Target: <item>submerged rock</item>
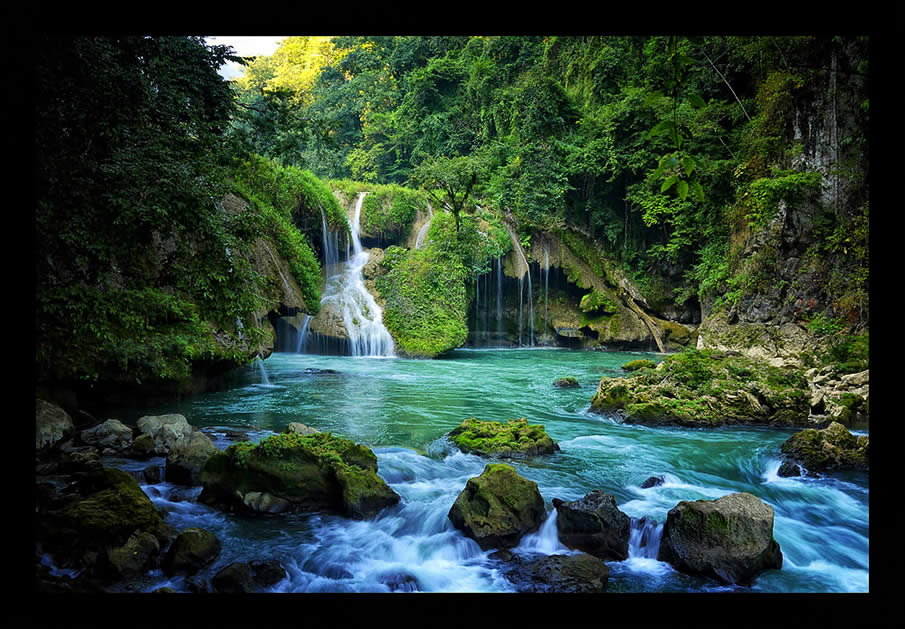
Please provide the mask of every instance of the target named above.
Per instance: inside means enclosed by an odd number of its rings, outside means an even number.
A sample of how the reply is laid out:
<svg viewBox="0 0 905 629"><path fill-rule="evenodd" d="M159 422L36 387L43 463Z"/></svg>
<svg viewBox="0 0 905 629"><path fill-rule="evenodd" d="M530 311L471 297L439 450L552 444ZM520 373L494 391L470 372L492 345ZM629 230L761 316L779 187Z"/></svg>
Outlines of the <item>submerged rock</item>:
<svg viewBox="0 0 905 629"><path fill-rule="evenodd" d="M504 574L508 580L514 584L519 592L528 593L600 593L605 591L608 582L609 570L603 560L588 554L564 555L552 555L529 559L521 558L507 551L500 551L490 556L507 564Z"/></svg>
<svg viewBox="0 0 905 629"><path fill-rule="evenodd" d="M463 452L486 456L515 457L523 457L541 454L551 454L559 450L559 446L546 434L542 425L529 425L526 418L510 419L506 424L492 421L484 421L470 417L448 434L451 441Z"/></svg>
<svg viewBox="0 0 905 629"><path fill-rule="evenodd" d="M621 561L628 557L628 546L630 534L630 518L616 507L614 495L595 489L579 500L567 502L554 498L552 502L557 511L556 525L560 541L569 548L580 550L604 559Z"/></svg>
<svg viewBox="0 0 905 629"><path fill-rule="evenodd" d="M277 559L257 560L247 562L234 562L221 569L211 580L211 584L217 593L248 593L257 592L274 585L283 579L286 575L285 570Z"/></svg>
<svg viewBox="0 0 905 629"><path fill-rule="evenodd" d="M782 568L782 555L779 545L773 538L774 509L751 494L742 492L728 495L715 500L682 501L668 513L661 537L658 560L667 562L681 572L714 578L726 584L750 585L753 579L765 570Z"/></svg>
<svg viewBox="0 0 905 629"><path fill-rule="evenodd" d="M640 486L641 489L645 489L662 485L663 485L666 479L662 476L652 476L645 480Z"/></svg>
<svg viewBox="0 0 905 629"><path fill-rule="evenodd" d="M356 518L371 517L383 508L397 503L401 499L377 474L377 460L372 451L347 439L321 432L312 434L285 433L268 437L256 445L249 442L236 443L209 458L201 471L202 492L199 501L225 510L266 513L328 511Z"/></svg>
<svg viewBox="0 0 905 629"><path fill-rule="evenodd" d="M784 461L778 469L777 474L781 477L797 477L802 476L802 468L796 463L789 461Z"/></svg>
<svg viewBox="0 0 905 629"><path fill-rule="evenodd" d="M781 452L792 461L801 464L810 472L821 472L842 469L869 469L869 437L865 435L859 436L852 435L841 423L834 422L824 429L806 429L790 436L781 446Z"/></svg>
<svg viewBox="0 0 905 629"><path fill-rule="evenodd" d="M520 476L511 466L504 464L488 464L480 476L469 479L447 514L454 526L473 539L484 549L499 547L515 547L523 535L538 529L545 517L544 502L536 483Z"/></svg>

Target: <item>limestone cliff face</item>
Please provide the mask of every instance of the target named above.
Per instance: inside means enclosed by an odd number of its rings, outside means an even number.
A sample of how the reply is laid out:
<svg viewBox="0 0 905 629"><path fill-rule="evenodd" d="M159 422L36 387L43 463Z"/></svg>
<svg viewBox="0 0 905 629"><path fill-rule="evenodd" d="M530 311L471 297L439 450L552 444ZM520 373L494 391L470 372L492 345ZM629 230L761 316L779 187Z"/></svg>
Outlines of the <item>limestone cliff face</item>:
<svg viewBox="0 0 905 629"><path fill-rule="evenodd" d="M256 325L265 331L265 340L254 347L248 347L249 358L258 355L266 358L273 352L276 335L275 330L275 318L311 312L312 307L306 303L301 289L292 272L288 261L282 256L275 242L264 236L260 236L254 242L246 258L258 274L265 279L265 291L266 305L254 313L253 317ZM223 204L227 211L238 214L249 210L247 202L237 196L230 194L224 198ZM227 342L225 336L220 335L221 342Z"/></svg>
<svg viewBox="0 0 905 629"><path fill-rule="evenodd" d="M811 71L807 79L789 90L783 141L788 148L771 166L787 173L819 174L819 184L804 194L778 200L766 225L754 227L738 213L730 234L730 272L736 293L732 307L714 307L719 295L713 295L702 304L703 319L698 345L743 350L770 327L780 331L782 339L763 339L775 358L793 354L803 342L807 322L816 316L837 320L856 329L866 329L869 321L867 224L868 220L867 92L866 77L855 64L860 55L855 41L830 47L820 69ZM734 325L746 331L733 333Z"/></svg>

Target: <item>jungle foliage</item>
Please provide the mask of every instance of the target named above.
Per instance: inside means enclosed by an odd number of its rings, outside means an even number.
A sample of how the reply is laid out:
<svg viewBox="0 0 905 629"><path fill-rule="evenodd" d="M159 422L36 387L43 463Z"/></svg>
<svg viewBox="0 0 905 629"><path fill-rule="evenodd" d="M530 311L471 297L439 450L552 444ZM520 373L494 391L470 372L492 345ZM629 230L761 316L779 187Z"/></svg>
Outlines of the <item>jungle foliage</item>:
<svg viewBox="0 0 905 629"><path fill-rule="evenodd" d="M256 104L240 122L244 135L254 128L254 150L309 169L318 176L425 187L456 218L478 205L509 217L521 230L563 228L580 231L600 242L634 279L665 273L681 279L671 284L677 306L694 298L725 309L759 288L755 276L773 271L764 264L744 264L732 259L731 237L766 228L780 205L809 202L821 185L821 175L795 161L803 147L792 135L793 115L815 77L827 75L830 57L866 59L865 38L616 36L376 37L333 37L329 54L319 38L288 38L283 46L289 51L308 50L302 68L321 63L317 77L288 91L276 89L276 76L289 75L290 55L279 53L266 64L250 66L237 88L238 100ZM830 271L835 307L866 321L866 230L866 174L859 172L865 205L829 211L832 226L849 225L848 231L830 229L821 240L855 253L842 274ZM864 120L842 139L850 156L864 154ZM299 103L288 126L269 134L266 127L287 102ZM847 76L864 75L866 60L857 67L839 67ZM287 134L296 138L290 148L283 141Z"/></svg>

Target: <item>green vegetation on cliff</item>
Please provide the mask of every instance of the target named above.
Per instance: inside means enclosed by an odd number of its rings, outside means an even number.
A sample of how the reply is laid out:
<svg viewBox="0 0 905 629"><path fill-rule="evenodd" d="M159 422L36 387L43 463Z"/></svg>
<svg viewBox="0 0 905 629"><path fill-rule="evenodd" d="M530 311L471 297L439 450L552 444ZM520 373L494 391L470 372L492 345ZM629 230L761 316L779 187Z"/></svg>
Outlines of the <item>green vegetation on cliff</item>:
<svg viewBox="0 0 905 629"><path fill-rule="evenodd" d="M255 353L262 336L250 315L261 305L256 290L260 280L243 257L253 230L247 218L225 212L220 202L226 190L227 160L224 132L233 107L230 90L216 72L229 52L223 47L206 47L198 37L51 37L39 42L35 76L36 134L36 366L38 382L184 382L195 363L236 365ZM244 337L239 340L236 321L244 321Z"/></svg>
<svg viewBox="0 0 905 629"><path fill-rule="evenodd" d="M387 249L382 265L388 272L377 279L377 289L386 303L384 322L402 352L412 357L433 357L445 351L461 346L467 338L465 281L466 277L465 268L455 254L432 245L421 249L409 250L394 246Z"/></svg>

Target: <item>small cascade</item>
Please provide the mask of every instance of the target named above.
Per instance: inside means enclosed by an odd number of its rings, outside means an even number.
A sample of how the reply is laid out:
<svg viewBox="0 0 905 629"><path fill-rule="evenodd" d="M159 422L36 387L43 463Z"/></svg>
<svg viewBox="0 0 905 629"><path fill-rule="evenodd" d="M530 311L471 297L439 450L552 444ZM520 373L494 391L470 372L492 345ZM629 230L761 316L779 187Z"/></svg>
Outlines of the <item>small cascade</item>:
<svg viewBox="0 0 905 629"><path fill-rule="evenodd" d="M502 267L501 258L497 258L495 263L496 269L497 288L496 301L496 315L497 337L501 341L503 337L502 318Z"/></svg>
<svg viewBox="0 0 905 629"><path fill-rule="evenodd" d="M304 353L306 344L309 323L311 319L311 315L305 314L304 319L297 333L296 344L296 353Z"/></svg>
<svg viewBox="0 0 905 629"><path fill-rule="evenodd" d="M544 247L544 265L542 270L544 277L544 321L546 327L548 318L548 299L549 277L549 271L550 267L549 258L549 253L545 242Z"/></svg>
<svg viewBox="0 0 905 629"><path fill-rule="evenodd" d="M260 384L267 386L271 386L271 383L267 375L266 369L265 368L264 363L259 354L255 359L255 364L261 378Z"/></svg>
<svg viewBox="0 0 905 629"><path fill-rule="evenodd" d="M349 338L349 353L354 356L366 356L387 357L394 356L394 343L382 320L382 310L364 284L362 271L369 258L369 253L362 248L359 233L361 208L366 193L360 193L355 204L353 217L350 223L351 254L347 261L333 273L328 272L326 286L321 302L322 308L327 307L340 314Z"/></svg>
<svg viewBox="0 0 905 629"><path fill-rule="evenodd" d="M545 520L537 532L525 536L516 550L547 555L562 554L567 554L571 552L559 539L556 522L558 513L555 508L549 512Z"/></svg>
<svg viewBox="0 0 905 629"><path fill-rule="evenodd" d="M628 553L630 558L643 558L656 559L658 554L663 525L654 520L642 517L643 518L631 518L631 524Z"/></svg>
<svg viewBox="0 0 905 629"><path fill-rule="evenodd" d="M418 234L416 238L415 248L418 249L422 248L425 237L431 223L433 217L433 213L432 208L429 201L427 205L429 213L429 218L427 222L421 227Z"/></svg>
<svg viewBox="0 0 905 629"><path fill-rule="evenodd" d="M337 273L339 265L339 233L329 229L327 224L325 215L322 208L321 212L322 218L323 242L324 268L325 276L328 277Z"/></svg>

